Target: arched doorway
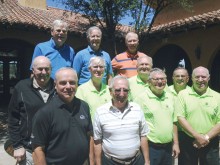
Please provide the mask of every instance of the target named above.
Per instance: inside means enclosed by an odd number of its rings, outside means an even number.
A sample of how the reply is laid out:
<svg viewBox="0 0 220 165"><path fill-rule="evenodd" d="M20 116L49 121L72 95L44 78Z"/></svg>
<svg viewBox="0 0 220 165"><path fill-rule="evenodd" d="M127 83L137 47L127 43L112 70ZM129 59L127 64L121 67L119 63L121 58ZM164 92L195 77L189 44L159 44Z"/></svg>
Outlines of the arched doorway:
<svg viewBox="0 0 220 165"><path fill-rule="evenodd" d="M210 74L211 74L210 83L210 87L215 90L219 92L220 92L220 50L219 50L216 55L213 61Z"/></svg>
<svg viewBox="0 0 220 165"><path fill-rule="evenodd" d="M31 75L29 69L33 52L34 46L24 41L13 39L3 39L1 40L0 41L0 95L1 105L6 104L7 104L10 98L12 92L15 85L18 81L27 77Z"/></svg>
<svg viewBox="0 0 220 165"><path fill-rule="evenodd" d="M166 71L167 77L167 81L168 85L171 85L172 83L172 74L174 69L179 66L180 61L184 59L184 64L186 69L188 70L189 74L191 74L192 70L190 61L185 51L180 47L176 45L171 45L171 44L163 47L158 50L153 57L153 63L154 67L157 67L163 69L163 67ZM191 83L192 82L188 83L191 84Z"/></svg>

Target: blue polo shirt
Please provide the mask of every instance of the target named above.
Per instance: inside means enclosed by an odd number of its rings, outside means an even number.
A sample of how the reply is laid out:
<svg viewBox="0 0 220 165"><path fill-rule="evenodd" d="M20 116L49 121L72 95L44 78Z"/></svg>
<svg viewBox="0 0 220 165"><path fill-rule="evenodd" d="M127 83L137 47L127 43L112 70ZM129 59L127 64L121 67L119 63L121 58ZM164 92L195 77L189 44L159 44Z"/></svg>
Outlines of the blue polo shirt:
<svg viewBox="0 0 220 165"><path fill-rule="evenodd" d="M38 56L44 55L45 56L50 59L52 67L51 77L54 79L56 71L61 68L64 67L72 67L75 54L73 48L65 44L60 48L57 48L55 43L53 39L51 38L49 41L37 44L34 50L32 60ZM30 69L31 70L32 68L32 63Z"/></svg>
<svg viewBox="0 0 220 165"><path fill-rule="evenodd" d="M77 53L74 59L73 66L76 71L78 75L79 81L79 85L80 85L90 80L91 76L90 72L88 66L89 68L89 62L92 57L99 56L105 59L106 64L105 73L103 79L103 83L108 83L106 82L107 76L108 75L113 75L112 67L111 65L111 61L110 57L108 53L102 50L100 50L96 52L92 50L90 46L88 46L88 47L82 50Z"/></svg>

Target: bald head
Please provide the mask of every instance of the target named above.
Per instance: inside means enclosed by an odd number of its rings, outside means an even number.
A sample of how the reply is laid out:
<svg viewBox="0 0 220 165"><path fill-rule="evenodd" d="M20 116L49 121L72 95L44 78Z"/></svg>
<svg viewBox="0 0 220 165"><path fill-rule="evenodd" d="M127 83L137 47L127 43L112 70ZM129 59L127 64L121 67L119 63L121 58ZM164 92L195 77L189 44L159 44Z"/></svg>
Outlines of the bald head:
<svg viewBox="0 0 220 165"><path fill-rule="evenodd" d="M33 60L32 64L32 68L36 68L40 63L44 63L49 67L51 68L51 63L49 59L47 57L43 56L38 56Z"/></svg>
<svg viewBox="0 0 220 165"><path fill-rule="evenodd" d="M209 77L210 76L209 71L208 69L202 66L198 66L200 67L195 68L192 73L192 77L196 77L195 76L197 72L202 72L207 76Z"/></svg>

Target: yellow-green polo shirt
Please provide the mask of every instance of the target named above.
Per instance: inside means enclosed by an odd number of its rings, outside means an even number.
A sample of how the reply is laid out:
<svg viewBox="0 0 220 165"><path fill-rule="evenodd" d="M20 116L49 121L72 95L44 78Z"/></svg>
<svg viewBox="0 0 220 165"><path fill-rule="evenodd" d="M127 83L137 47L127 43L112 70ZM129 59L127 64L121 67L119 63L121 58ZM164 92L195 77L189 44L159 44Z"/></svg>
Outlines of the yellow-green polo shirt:
<svg viewBox="0 0 220 165"><path fill-rule="evenodd" d="M214 91L209 88L207 88L207 92L202 95L198 95L194 90L192 86L190 89L187 89L180 91L177 97L175 104L175 114L178 118L178 116L184 117L187 120L194 130L201 134L205 134L211 130L217 123L220 123L220 94Z"/></svg>
<svg viewBox="0 0 220 165"><path fill-rule="evenodd" d="M88 103L88 104L90 108L90 112L92 120L93 120L94 116L94 114L97 108L102 105L106 103L111 101L111 96L109 91L109 87L106 84L102 83L102 86L100 91L97 91L93 84L91 80L89 80L89 81L79 86L76 93L76 97L83 100Z"/></svg>
<svg viewBox="0 0 220 165"><path fill-rule="evenodd" d="M152 91L148 88L143 94L137 97L134 101L139 104L144 112L145 118L150 128L150 132L147 137L151 141L155 143L167 143L172 141L173 139L173 123L176 122L176 118L174 121L174 103L173 96L172 94L168 92L164 92L161 98L159 98L151 92Z"/></svg>
<svg viewBox="0 0 220 165"><path fill-rule="evenodd" d="M135 97L139 95L148 88L149 84L148 86L148 83L144 83L137 74L136 76L134 76L128 79L129 81L130 89L129 100L132 100L130 101L134 100Z"/></svg>
<svg viewBox="0 0 220 165"><path fill-rule="evenodd" d="M170 92L175 96L177 96L178 95L174 88L174 85L171 85L168 87ZM189 89L190 87L187 85L185 89Z"/></svg>

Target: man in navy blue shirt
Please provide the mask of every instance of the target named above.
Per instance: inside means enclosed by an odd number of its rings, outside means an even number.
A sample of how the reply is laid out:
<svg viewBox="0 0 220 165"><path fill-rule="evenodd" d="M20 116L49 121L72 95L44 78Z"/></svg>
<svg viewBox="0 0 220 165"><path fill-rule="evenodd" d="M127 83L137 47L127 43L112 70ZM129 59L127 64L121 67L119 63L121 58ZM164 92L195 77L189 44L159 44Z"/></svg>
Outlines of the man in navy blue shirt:
<svg viewBox="0 0 220 165"><path fill-rule="evenodd" d="M74 60L73 66L77 73L79 80L79 85L80 85L90 80L91 76L91 74L89 70L89 62L92 57L99 56L105 59L106 64L105 71L103 78L103 83L108 83L108 82L112 77L113 73L111 64L111 60L109 54L106 52L100 49L101 41L102 37L102 33L100 29L98 27L94 26L92 27L90 27L87 31L87 39L89 44L88 47L78 52Z"/></svg>
<svg viewBox="0 0 220 165"><path fill-rule="evenodd" d="M58 69L62 67L72 67L75 54L73 48L65 44L66 40L67 40L68 24L65 22L61 20L55 20L52 25L51 30L51 34L52 38L48 41L41 43L40 43L35 47L32 59L32 62L34 58L38 56L43 55L50 59L52 67L51 77L54 79L55 74ZM32 66L29 68L32 69Z"/></svg>

